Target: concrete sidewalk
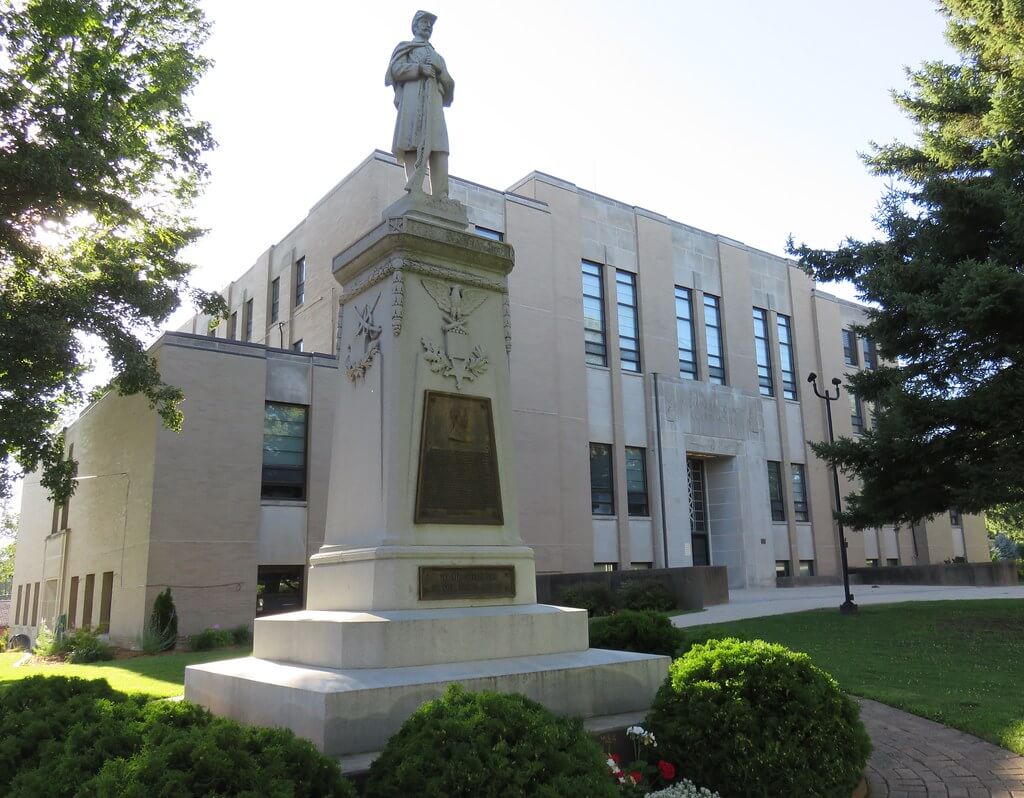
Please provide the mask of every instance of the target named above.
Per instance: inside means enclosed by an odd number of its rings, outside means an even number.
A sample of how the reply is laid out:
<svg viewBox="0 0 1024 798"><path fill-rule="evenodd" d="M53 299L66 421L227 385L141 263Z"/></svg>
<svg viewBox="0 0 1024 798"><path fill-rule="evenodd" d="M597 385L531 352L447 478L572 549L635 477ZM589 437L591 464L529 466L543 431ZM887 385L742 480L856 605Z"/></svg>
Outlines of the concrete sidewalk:
<svg viewBox="0 0 1024 798"><path fill-rule="evenodd" d="M820 608L833 608L837 611L844 598L842 585L834 586L730 590L730 602L726 604L709 607L702 611L674 617L673 622L678 628L796 612ZM855 603L862 605L884 604L911 601L1010 599L1024 600L1024 585L1010 587L884 586L856 585L851 587Z"/></svg>

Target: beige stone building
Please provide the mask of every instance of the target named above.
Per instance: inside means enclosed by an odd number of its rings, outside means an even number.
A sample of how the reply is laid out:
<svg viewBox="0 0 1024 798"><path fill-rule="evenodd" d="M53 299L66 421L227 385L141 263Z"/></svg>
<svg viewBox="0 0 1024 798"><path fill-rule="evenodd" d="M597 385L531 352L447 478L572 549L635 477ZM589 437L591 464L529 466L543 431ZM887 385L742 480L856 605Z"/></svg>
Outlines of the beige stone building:
<svg viewBox="0 0 1024 798"><path fill-rule="evenodd" d="M829 379L873 364L874 348L849 330L863 316L860 307L823 292L792 262L586 190L548 175L533 172L504 192L453 178L450 195L464 203L478 235L506 240L516 250L509 301L512 399L522 535L535 550L539 573L711 564L727 566L732 588L775 585L777 576L835 577L839 570L829 475L805 443L826 437L825 408L804 380L810 371ZM77 492L67 506L55 508L33 476L25 482L12 603L13 631L33 635L39 621L66 614L70 625L102 625L120 643L139 635L155 595L169 585L179 606L181 633L249 622L254 614L302 606L305 564L324 538L335 386L350 356L336 341L340 287L332 275L332 258L380 221L382 210L401 196L406 177L390 155L376 151L314 206L305 219L224 290L231 315L212 330L202 316L152 346L166 380L185 389L183 432L167 432L141 399L107 395L86 409L67 432L68 449L79 463ZM982 518L952 513L907 530L887 528L850 533L850 566L889 565L989 559ZM834 406L836 435L851 435L871 423L869 408L853 407L845 393Z"/></svg>

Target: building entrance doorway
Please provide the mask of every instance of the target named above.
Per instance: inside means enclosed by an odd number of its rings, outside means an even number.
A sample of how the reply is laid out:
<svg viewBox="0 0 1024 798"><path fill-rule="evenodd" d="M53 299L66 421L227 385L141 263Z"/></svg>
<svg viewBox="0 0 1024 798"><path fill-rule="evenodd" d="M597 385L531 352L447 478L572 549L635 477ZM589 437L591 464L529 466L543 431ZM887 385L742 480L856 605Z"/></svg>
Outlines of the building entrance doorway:
<svg viewBox="0 0 1024 798"><path fill-rule="evenodd" d="M689 500L693 566L705 566L710 565L709 533L707 515L707 501L705 472L703 459L690 457L687 460L687 480Z"/></svg>

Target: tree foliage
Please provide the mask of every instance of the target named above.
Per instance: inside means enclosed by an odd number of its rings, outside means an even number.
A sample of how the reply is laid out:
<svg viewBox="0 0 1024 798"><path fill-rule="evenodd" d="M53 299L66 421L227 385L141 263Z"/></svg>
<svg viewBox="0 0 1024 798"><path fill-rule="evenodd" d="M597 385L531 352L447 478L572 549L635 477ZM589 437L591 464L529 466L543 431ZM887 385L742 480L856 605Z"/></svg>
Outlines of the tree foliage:
<svg viewBox="0 0 1024 798"><path fill-rule="evenodd" d="M190 289L186 279L192 267L180 258L180 251L201 233L185 214L206 173L201 155L213 145L207 124L193 119L185 100L210 62L198 52L209 30L195 0L0 0L0 496L8 491L17 464L27 471L43 466L43 483L58 501L73 492L73 465L63 457L63 442L56 427L63 411L83 399L82 377L87 369L84 348L88 335L100 339L118 376L112 386L122 394L143 393L169 427L180 426L180 390L162 383L155 361L146 352L138 335L153 331L177 308L185 291L207 312L221 310L217 297Z"/></svg>
<svg viewBox="0 0 1024 798"><path fill-rule="evenodd" d="M876 425L857 440L841 439L833 445L815 445L815 452L861 480L862 489L847 499L844 521L860 528L891 522L911 523L954 507L972 513L996 504L1024 501L1024 145L1024 5L1008 0L943 0L939 10L948 18L946 37L961 55L958 64L931 62L908 74L911 88L893 97L916 127L916 141L874 147L865 159L871 171L892 181L876 215L882 238L867 242L848 240L835 251L789 246L819 280L852 280L864 300L876 304L859 332L875 340L884 364L849 376L850 389L876 408Z"/></svg>
<svg viewBox="0 0 1024 798"><path fill-rule="evenodd" d="M1019 544L1024 546L1024 504L1014 504L1000 505L990 508L986 513L986 528L990 537L994 538L999 535L1003 535Z"/></svg>
<svg viewBox="0 0 1024 798"><path fill-rule="evenodd" d="M18 525L18 516L5 507L0 506L0 584L13 582L14 568L16 552L16 540Z"/></svg>

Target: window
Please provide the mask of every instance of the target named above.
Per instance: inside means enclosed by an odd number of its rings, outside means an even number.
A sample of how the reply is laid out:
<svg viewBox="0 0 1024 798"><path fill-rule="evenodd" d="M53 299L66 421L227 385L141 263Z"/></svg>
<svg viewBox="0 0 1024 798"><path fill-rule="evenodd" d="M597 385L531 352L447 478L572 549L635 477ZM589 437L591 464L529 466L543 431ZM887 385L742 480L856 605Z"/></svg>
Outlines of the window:
<svg viewBox="0 0 1024 798"><path fill-rule="evenodd" d="M788 560L776 560L775 565L776 577L790 577L790 564Z"/></svg>
<svg viewBox="0 0 1024 798"><path fill-rule="evenodd" d="M858 366L856 338L852 330L843 329L842 334L844 354L844 360L847 365Z"/></svg>
<svg viewBox="0 0 1024 798"><path fill-rule="evenodd" d="M899 567L899 562L898 558L886 558L886 567Z"/></svg>
<svg viewBox="0 0 1024 798"><path fill-rule="evenodd" d="M780 367L783 384L783 395L785 399L797 400L797 391L795 374L796 372L792 341L791 320L788 316L777 314L777 329L780 359Z"/></svg>
<svg viewBox="0 0 1024 798"><path fill-rule="evenodd" d="M865 368L872 369L877 369L877 353L874 341L866 337L862 339L863 345L863 355Z"/></svg>
<svg viewBox="0 0 1024 798"><path fill-rule="evenodd" d="M612 572L616 571L618 566L617 563L611 562L596 562L594 565L594 571L599 572Z"/></svg>
<svg viewBox="0 0 1024 798"><path fill-rule="evenodd" d="M34 627L38 625L38 613L39 603L40 583L36 582L33 586L33 590L31 625Z"/></svg>
<svg viewBox="0 0 1024 798"><path fill-rule="evenodd" d="M16 591L16 596L14 608L14 620L13 625L18 625L21 619L22 595L23 586L18 584Z"/></svg>
<svg viewBox="0 0 1024 798"><path fill-rule="evenodd" d="M799 560L799 576L814 576L814 560Z"/></svg>
<svg viewBox="0 0 1024 798"><path fill-rule="evenodd" d="M777 461L768 461L767 466L772 522L783 522L786 520L782 481L781 463Z"/></svg>
<svg viewBox="0 0 1024 798"><path fill-rule="evenodd" d="M794 519L799 522L805 522L809 521L809 516L807 498L805 465L801 464L791 464L793 497L794 507Z"/></svg>
<svg viewBox="0 0 1024 798"><path fill-rule="evenodd" d="M582 267L583 304L585 350L586 364L607 366L607 356L602 275L600 265L583 260Z"/></svg>
<svg viewBox="0 0 1024 798"><path fill-rule="evenodd" d="M726 379L724 367L724 351L722 330L720 317L719 298L709 294L704 294L703 298L708 368L708 378L710 382L721 385L725 385Z"/></svg>
<svg viewBox="0 0 1024 798"><path fill-rule="evenodd" d="M698 379L695 345L695 334L692 307L692 293L689 289L675 286L675 298L677 329L677 337L679 368L679 376L683 379Z"/></svg>
<svg viewBox="0 0 1024 798"><path fill-rule="evenodd" d="M79 577L76 576L71 578L69 593L67 619L68 628L73 628L76 626L79 583Z"/></svg>
<svg viewBox="0 0 1024 798"><path fill-rule="evenodd" d="M248 299L245 304L243 310L244 341L248 342L252 340L253 322L253 299Z"/></svg>
<svg viewBox="0 0 1024 798"><path fill-rule="evenodd" d="M273 279L271 286L271 299L270 322L277 322L279 318L280 302L280 277Z"/></svg>
<svg viewBox="0 0 1024 798"><path fill-rule="evenodd" d="M237 312L232 312L228 318L227 339L232 340L236 340L237 328Z"/></svg>
<svg viewBox="0 0 1024 798"><path fill-rule="evenodd" d="M292 350L296 352L304 352L304 347L303 340L299 339L292 344Z"/></svg>
<svg viewBox="0 0 1024 798"><path fill-rule="evenodd" d="M305 258L301 257L295 263L295 300L294 304L297 308L304 303L305 283L306 275Z"/></svg>
<svg viewBox="0 0 1024 798"><path fill-rule="evenodd" d="M653 568L653 563L649 562L631 562L630 567L631 570L649 570Z"/></svg>
<svg viewBox="0 0 1024 798"><path fill-rule="evenodd" d="M257 598L256 615L261 616L300 610L304 608L303 589L304 565L294 565L292 566L257 566L257 585L256 590Z"/></svg>
<svg viewBox="0 0 1024 798"><path fill-rule="evenodd" d="M860 435L864 433L865 427L862 402L859 397L852 393L849 394L851 409L851 421L854 433Z"/></svg>
<svg viewBox="0 0 1024 798"><path fill-rule="evenodd" d="M105 633L109 632L110 625L113 583L113 572L106 572L102 574L99 626L100 633Z"/></svg>
<svg viewBox="0 0 1024 798"><path fill-rule="evenodd" d="M949 513L951 525L955 527L963 527L962 516L961 512L957 509L951 509Z"/></svg>
<svg viewBox="0 0 1024 798"><path fill-rule="evenodd" d="M768 330L768 314L766 310L754 307L753 312L753 320L755 343L755 351L760 395L765 396L775 396Z"/></svg>
<svg viewBox="0 0 1024 798"><path fill-rule="evenodd" d="M636 276L626 271L616 270L616 284L619 340L621 368L627 371L640 372L639 333L636 288Z"/></svg>
<svg viewBox="0 0 1024 798"><path fill-rule="evenodd" d="M308 410L306 406L267 402L265 408L262 479L262 498L302 500L306 498L306 447Z"/></svg>
<svg viewBox="0 0 1024 798"><path fill-rule="evenodd" d="M90 627L92 624L92 614L95 584L95 574L87 574L85 581L85 588L83 602L83 610L82 623L83 627Z"/></svg>
<svg viewBox="0 0 1024 798"><path fill-rule="evenodd" d="M501 232L483 227L475 226L475 232L477 236L500 242L504 241L504 234Z"/></svg>
<svg viewBox="0 0 1024 798"><path fill-rule="evenodd" d="M590 459L592 502L592 515L614 515L614 501L611 446L608 444L590 443Z"/></svg>
<svg viewBox="0 0 1024 798"><path fill-rule="evenodd" d="M865 561L867 567L879 567L881 561L877 558L867 558Z"/></svg>
<svg viewBox="0 0 1024 798"><path fill-rule="evenodd" d="M636 447L625 447L628 506L628 515L645 517L650 515L649 511L645 461L645 449Z"/></svg>

